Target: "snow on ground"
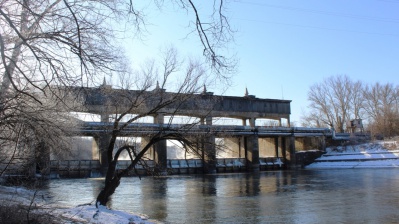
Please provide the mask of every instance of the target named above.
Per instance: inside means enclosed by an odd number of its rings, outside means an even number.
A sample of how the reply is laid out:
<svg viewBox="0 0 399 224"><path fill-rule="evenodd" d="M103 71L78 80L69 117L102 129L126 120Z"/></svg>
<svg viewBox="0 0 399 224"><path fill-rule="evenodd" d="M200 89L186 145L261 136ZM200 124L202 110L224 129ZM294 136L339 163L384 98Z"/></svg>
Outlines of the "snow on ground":
<svg viewBox="0 0 399 224"><path fill-rule="evenodd" d="M399 145L397 141L377 141L379 142L367 143L358 145L348 146L330 147L326 149L326 154L315 160L315 162L305 167L307 169L316 169L339 168L378 168L395 167L399 167Z"/></svg>
<svg viewBox="0 0 399 224"><path fill-rule="evenodd" d="M154 223L147 220L147 217L134 215L125 212L119 211L111 210L103 206L99 206L98 210L94 205L84 205L73 208L67 209L58 209L54 211L69 220L73 220L74 223L79 222L89 223L104 224L114 223L117 224L147 224Z"/></svg>
<svg viewBox="0 0 399 224"><path fill-rule="evenodd" d="M52 205L46 204L44 198L40 196L40 192L19 187L9 187L0 185L0 202L2 206L10 206L19 205L30 206L32 209L32 213L41 214L50 214L53 216L57 217L65 223L82 223L105 224L111 223L120 224L147 224L156 223L156 222L148 220L145 215L134 215L126 212L111 210L103 206L99 206L98 210L93 204L82 205L72 208L61 208L56 205Z"/></svg>

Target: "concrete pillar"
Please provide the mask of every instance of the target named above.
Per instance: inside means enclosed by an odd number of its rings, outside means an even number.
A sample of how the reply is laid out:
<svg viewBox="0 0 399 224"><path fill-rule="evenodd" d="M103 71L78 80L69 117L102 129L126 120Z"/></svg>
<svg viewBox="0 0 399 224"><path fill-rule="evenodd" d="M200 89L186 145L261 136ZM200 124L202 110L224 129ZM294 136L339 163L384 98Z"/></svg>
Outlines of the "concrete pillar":
<svg viewBox="0 0 399 224"><path fill-rule="evenodd" d="M165 173L167 168L167 141L165 140L163 140L158 142L153 145L154 159L154 161L156 165L156 167L160 173ZM157 114L154 118L154 123L159 124L164 124L164 115L162 114Z"/></svg>
<svg viewBox="0 0 399 224"><path fill-rule="evenodd" d="M167 168L167 147L166 140L162 140L164 141L160 141L154 144L154 161L157 167L161 173L165 172Z"/></svg>
<svg viewBox="0 0 399 224"><path fill-rule="evenodd" d="M242 119L242 126L246 126L246 119Z"/></svg>
<svg viewBox="0 0 399 224"><path fill-rule="evenodd" d="M100 169L102 174L105 175L106 172L108 168L109 163L109 159L107 154L107 150L110 142L111 136L106 129L104 132L99 133L95 138L98 148L99 159L100 163ZM102 114L101 117L101 122L107 124L109 121L109 115L107 114Z"/></svg>
<svg viewBox="0 0 399 224"><path fill-rule="evenodd" d="M245 142L244 138L246 137L240 136L239 139L239 158L245 158Z"/></svg>
<svg viewBox="0 0 399 224"><path fill-rule="evenodd" d="M100 133L98 136L94 137L94 141L95 140L98 147L98 152L100 164L100 169L102 174L105 175L106 171L108 168L109 163L108 160L107 150L110 142L111 136L111 135L105 132L104 133Z"/></svg>
<svg viewBox="0 0 399 224"><path fill-rule="evenodd" d="M99 141L98 137L93 137L92 140L92 160L97 160L101 159L99 157L99 147L98 143Z"/></svg>
<svg viewBox="0 0 399 224"><path fill-rule="evenodd" d="M209 117L209 116L205 118L205 124L208 125L212 125L212 117Z"/></svg>
<svg viewBox="0 0 399 224"><path fill-rule="evenodd" d="M145 159L154 160L154 150L153 146L151 146L144 155L144 157ZM151 137L141 137L141 140L140 147L142 151L146 145L150 142Z"/></svg>
<svg viewBox="0 0 399 224"><path fill-rule="evenodd" d="M320 138L319 136L319 150L324 151L326 150L326 145L325 136L321 136Z"/></svg>
<svg viewBox="0 0 399 224"><path fill-rule="evenodd" d="M208 136L202 139L202 147L204 166L204 173L216 173L216 167L217 163L216 156L215 141L215 137L213 136Z"/></svg>
<svg viewBox="0 0 399 224"><path fill-rule="evenodd" d="M281 137L281 149L282 153L283 161L286 166L287 163L287 138L285 137Z"/></svg>
<svg viewBox="0 0 399 224"><path fill-rule="evenodd" d="M217 162L216 157L215 138L214 134L210 136L207 136L203 138L202 143L202 147L204 166L204 172L207 173L216 173L216 168ZM212 125L212 117L206 117L205 122L206 120L206 125Z"/></svg>
<svg viewBox="0 0 399 224"><path fill-rule="evenodd" d="M279 137L274 137L275 154L277 158L278 156L279 158Z"/></svg>
<svg viewBox="0 0 399 224"><path fill-rule="evenodd" d="M247 169L251 171L256 172L260 170L259 161L259 150L258 135L254 134L255 135L247 136L245 139L246 151Z"/></svg>
<svg viewBox="0 0 399 224"><path fill-rule="evenodd" d="M250 128L251 127L255 127L255 123L256 119L253 117L249 119Z"/></svg>
<svg viewBox="0 0 399 224"><path fill-rule="evenodd" d="M296 167L296 161L295 154L296 150L295 145L295 136L290 136L289 139L289 166L292 168Z"/></svg>

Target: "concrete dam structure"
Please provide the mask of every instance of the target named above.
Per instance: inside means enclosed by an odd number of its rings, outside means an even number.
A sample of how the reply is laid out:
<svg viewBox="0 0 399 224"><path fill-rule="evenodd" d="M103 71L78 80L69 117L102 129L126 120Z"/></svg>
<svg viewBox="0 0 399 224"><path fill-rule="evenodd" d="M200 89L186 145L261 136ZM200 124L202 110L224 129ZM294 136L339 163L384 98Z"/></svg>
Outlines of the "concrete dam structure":
<svg viewBox="0 0 399 224"><path fill-rule="evenodd" d="M268 99L263 99L247 94L243 97L214 95L204 89L204 93L192 95L167 92L163 89L158 88L152 91L146 91L114 89L105 84L97 88L72 88L67 90L83 101L85 106L79 111L74 111L98 115L102 120L98 122L84 122L78 133L82 136L92 136L95 142L93 149L97 155L98 162L90 162L90 167L107 167L107 156L104 150L109 143L110 134L113 129L112 115L124 112L134 115L144 114L153 118L153 122L136 122L128 124L118 134L122 137L140 137L142 146L155 134L166 128L179 131L189 138L197 138L201 136L202 144L198 150L202 152L198 158L177 160L167 158L167 147L166 140L156 143L147 155L150 164L179 172L191 168L207 173L223 172L237 167L241 170L257 172L267 165L272 165L282 168L298 167L296 155L299 151L304 151L312 149L324 150L326 139L334 136L333 130L325 128L308 128L290 127L290 100ZM199 120L192 125L176 124L167 119L171 116L183 116ZM241 120L241 125L223 125L212 123L217 118L232 118ZM224 158L218 158L215 139L223 139L226 151ZM274 120L277 126L269 127L255 123L261 119ZM60 161L52 161L52 169L59 168ZM167 102L156 110L152 110L164 102ZM120 166L127 162L120 161ZM282 126L284 119L286 126Z"/></svg>

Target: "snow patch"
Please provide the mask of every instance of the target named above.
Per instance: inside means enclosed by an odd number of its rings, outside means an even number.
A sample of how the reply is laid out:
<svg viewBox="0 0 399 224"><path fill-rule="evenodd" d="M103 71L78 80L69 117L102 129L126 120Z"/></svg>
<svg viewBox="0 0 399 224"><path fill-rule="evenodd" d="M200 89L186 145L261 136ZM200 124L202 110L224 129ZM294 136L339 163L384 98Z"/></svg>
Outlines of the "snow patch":
<svg viewBox="0 0 399 224"><path fill-rule="evenodd" d="M151 224L156 222L148 219L148 217L144 215L136 215L121 211L112 210L103 206L95 207L95 205L89 204L82 205L72 208L60 208L55 204L47 204L39 191L30 190L22 187L9 187L0 185L0 200L3 205L32 205L32 212L41 214L50 213L55 216L62 218L65 221L62 223L85 223L106 224L110 223L121 224Z"/></svg>
<svg viewBox="0 0 399 224"><path fill-rule="evenodd" d="M81 205L83 206L78 206L74 208L57 210L56 213L59 213L63 217L67 219L72 220L75 222L84 222L100 224L106 224L110 223L121 224L149 224L154 222L149 221L145 215L137 216L139 215L133 215L129 213L121 211L117 211L106 208L108 207L100 206L97 208L93 205Z"/></svg>
<svg viewBox="0 0 399 224"><path fill-rule="evenodd" d="M327 153L323 155L319 158L315 160L315 162L305 167L307 169L317 169L340 168L376 168L399 167L399 152L398 145L396 141L377 141L379 142L367 143L358 145L346 146L330 147L326 149Z"/></svg>

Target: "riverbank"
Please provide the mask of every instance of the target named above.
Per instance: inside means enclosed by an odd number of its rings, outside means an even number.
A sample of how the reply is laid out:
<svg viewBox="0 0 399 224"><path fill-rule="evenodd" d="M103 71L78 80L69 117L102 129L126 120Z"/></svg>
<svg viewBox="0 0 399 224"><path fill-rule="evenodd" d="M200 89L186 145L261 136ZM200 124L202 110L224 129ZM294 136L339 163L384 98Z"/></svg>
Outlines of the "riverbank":
<svg viewBox="0 0 399 224"><path fill-rule="evenodd" d="M326 153L316 160L311 164L305 167L305 169L315 169L348 168L382 168L399 167L399 142L395 140L390 141L379 141L368 143L361 144L357 145L339 146L335 147L329 147L326 149Z"/></svg>
<svg viewBox="0 0 399 224"><path fill-rule="evenodd" d="M45 196L39 191L29 190L22 187L14 187L0 186L0 223L84 223L106 224L110 223L127 224L146 224L157 223L152 221L151 221L144 215L134 215L126 212L111 210L102 206L97 209L93 204L79 205L73 208L63 208L53 204L46 203Z"/></svg>

